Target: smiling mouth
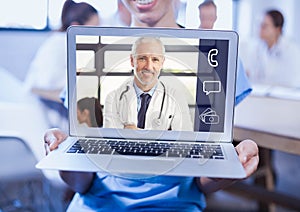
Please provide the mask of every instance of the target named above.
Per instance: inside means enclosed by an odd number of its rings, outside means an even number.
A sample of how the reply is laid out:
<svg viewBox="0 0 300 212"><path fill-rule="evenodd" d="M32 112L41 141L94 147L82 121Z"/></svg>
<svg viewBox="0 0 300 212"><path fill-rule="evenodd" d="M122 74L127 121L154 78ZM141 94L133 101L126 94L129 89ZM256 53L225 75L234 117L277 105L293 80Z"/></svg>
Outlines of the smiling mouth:
<svg viewBox="0 0 300 212"><path fill-rule="evenodd" d="M137 3L141 5L145 5L150 4L154 2L154 0L136 0Z"/></svg>
<svg viewBox="0 0 300 212"><path fill-rule="evenodd" d="M153 74L154 76L154 72L149 70L142 70L141 73L144 74Z"/></svg>

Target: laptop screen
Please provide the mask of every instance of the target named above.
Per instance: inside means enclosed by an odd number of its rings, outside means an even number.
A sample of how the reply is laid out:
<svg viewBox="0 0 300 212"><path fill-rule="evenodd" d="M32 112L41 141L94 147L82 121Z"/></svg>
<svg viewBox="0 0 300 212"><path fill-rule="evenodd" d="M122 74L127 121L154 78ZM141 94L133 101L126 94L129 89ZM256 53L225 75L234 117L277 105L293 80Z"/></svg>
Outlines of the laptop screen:
<svg viewBox="0 0 300 212"><path fill-rule="evenodd" d="M117 137L136 137L146 137L157 134L161 136L163 132L172 139L172 132L184 134L202 139L209 137L213 140L216 134L220 140L231 139L233 114L237 42L236 33L227 31L209 31L178 29L149 29L82 27L71 27L68 32L68 81L71 134L83 136L111 136L113 131L118 130L113 135ZM145 93L150 97L146 100L139 95Z"/></svg>

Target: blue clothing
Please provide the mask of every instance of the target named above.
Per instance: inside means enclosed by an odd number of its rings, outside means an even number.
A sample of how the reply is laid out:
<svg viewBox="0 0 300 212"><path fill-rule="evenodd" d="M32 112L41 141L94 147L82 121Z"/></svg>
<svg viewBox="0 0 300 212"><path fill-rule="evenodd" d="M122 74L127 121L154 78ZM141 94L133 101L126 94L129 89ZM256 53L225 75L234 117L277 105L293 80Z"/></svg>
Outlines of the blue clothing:
<svg viewBox="0 0 300 212"><path fill-rule="evenodd" d="M247 76L243 65L240 59L238 59L237 71L236 82L236 90L235 105L239 104L242 100L250 94L252 90L250 83Z"/></svg>
<svg viewBox="0 0 300 212"><path fill-rule="evenodd" d="M80 204L84 205L86 211L94 210L95 211L188 211L186 212L201 211L206 207L205 198L202 192L197 187L193 177L175 177L159 176L147 178L128 178L120 176L114 176L101 173L98 173L94 180L93 184L88 193L76 196L74 201L80 200ZM69 210L73 210L72 207L76 210L76 208L72 204Z"/></svg>
<svg viewBox="0 0 300 212"><path fill-rule="evenodd" d="M68 211L135 211L186 211L190 212L195 211L203 211L206 205L204 194L198 189L194 178L190 177L179 177L157 176L149 178L139 178L136 176L131 178L127 178L123 176L117 176L98 172L89 191L84 194L76 194L71 203ZM240 59L238 62L236 90L236 105L244 99L251 92L251 88ZM66 91L61 97L66 97ZM67 107L67 101L64 101L64 102Z"/></svg>

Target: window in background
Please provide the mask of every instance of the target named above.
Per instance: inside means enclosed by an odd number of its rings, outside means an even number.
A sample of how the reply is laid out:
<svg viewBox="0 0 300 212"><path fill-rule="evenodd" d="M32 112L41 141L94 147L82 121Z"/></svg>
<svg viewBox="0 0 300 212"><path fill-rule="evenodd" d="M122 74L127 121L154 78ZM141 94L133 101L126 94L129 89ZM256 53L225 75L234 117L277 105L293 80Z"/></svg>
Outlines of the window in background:
<svg viewBox="0 0 300 212"><path fill-rule="evenodd" d="M42 30L47 29L56 30L60 28L60 21L62 8L65 0L28 0L24 1L20 0L0 0L0 28L5 29L19 29ZM109 1L105 0L73 0L76 2L86 2L94 6L99 12L101 18L105 19L115 12L117 8L117 0L111 0Z"/></svg>
<svg viewBox="0 0 300 212"><path fill-rule="evenodd" d="M120 85L132 75L132 67L130 62L131 46L138 37L132 37L128 38L115 36L104 36L100 37L96 36L76 36L76 65L78 85L83 88L77 89L77 98L79 99L85 96L97 96L101 103L103 104L108 93ZM166 56L161 77L165 79L165 82L171 83L175 79L185 83L183 85L189 85L178 90L186 91L185 96L191 97L188 100L191 107L195 104L195 99L199 51L199 39L193 39L163 38L162 41L166 48Z"/></svg>
<svg viewBox="0 0 300 212"><path fill-rule="evenodd" d="M28 0L24 1L16 0L0 0L0 28L7 28L26 29L30 29L39 30L47 28L47 0Z"/></svg>

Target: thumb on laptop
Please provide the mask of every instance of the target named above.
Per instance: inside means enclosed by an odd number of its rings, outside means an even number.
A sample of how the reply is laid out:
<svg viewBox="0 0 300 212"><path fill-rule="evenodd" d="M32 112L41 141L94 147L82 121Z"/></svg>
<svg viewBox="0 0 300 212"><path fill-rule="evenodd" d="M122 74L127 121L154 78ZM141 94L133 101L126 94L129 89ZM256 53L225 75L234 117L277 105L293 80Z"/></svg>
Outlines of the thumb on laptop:
<svg viewBox="0 0 300 212"><path fill-rule="evenodd" d="M55 128L47 130L44 136L44 141L45 145L46 155L51 151L52 151L57 148L59 144L63 142L67 137L67 134L61 130L57 128Z"/></svg>
<svg viewBox="0 0 300 212"><path fill-rule="evenodd" d="M258 149L257 144L253 141L248 139L242 141L236 146L236 150L238 154L240 160L245 170L247 177L248 177L256 171L258 165L259 159L258 153Z"/></svg>

